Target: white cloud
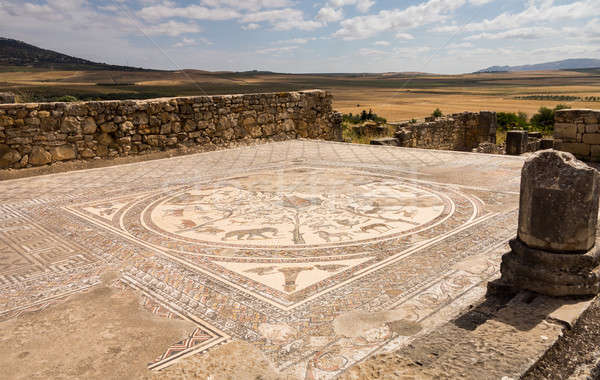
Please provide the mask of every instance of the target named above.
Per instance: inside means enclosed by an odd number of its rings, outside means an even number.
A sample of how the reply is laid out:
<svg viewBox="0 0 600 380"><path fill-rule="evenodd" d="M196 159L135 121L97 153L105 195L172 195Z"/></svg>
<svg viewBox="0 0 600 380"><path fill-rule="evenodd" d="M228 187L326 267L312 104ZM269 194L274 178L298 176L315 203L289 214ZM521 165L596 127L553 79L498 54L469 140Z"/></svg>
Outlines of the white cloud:
<svg viewBox="0 0 600 380"><path fill-rule="evenodd" d="M378 46L390 46L390 42L386 41L376 41L374 44Z"/></svg>
<svg viewBox="0 0 600 380"><path fill-rule="evenodd" d="M516 13L505 12L491 19L487 19L477 22L469 23L463 26L453 25L435 28L434 31L445 32L453 32L461 30L469 32L510 29L526 27L532 24L555 22L561 20L574 20L587 18L598 13L598 0L583 0L577 1L567 4L555 5L553 0L543 0L539 5L535 1L531 1L528 7L523 11Z"/></svg>
<svg viewBox="0 0 600 380"><path fill-rule="evenodd" d="M341 20L343 17L343 12L341 9L337 9L329 7L325 7L320 9L316 17L316 19L325 23L333 22Z"/></svg>
<svg viewBox="0 0 600 380"><path fill-rule="evenodd" d="M191 5L187 7L176 7L174 3L170 2L165 2L158 5L154 5L142 8L137 14L142 18L146 20L158 20L178 17L183 18L202 20L228 20L240 17L241 15L237 10L226 8L211 8L195 5Z"/></svg>
<svg viewBox="0 0 600 380"><path fill-rule="evenodd" d="M236 0L202 0L201 3L202 5L215 8L233 8L241 10L245 10L256 11L263 9L270 8L280 8L292 6L293 2L289 0L242 0L244 1Z"/></svg>
<svg viewBox="0 0 600 380"><path fill-rule="evenodd" d="M239 20L243 23L252 23L269 22L275 30L289 30L293 29L308 30L313 30L325 26L322 22L304 19L304 13L300 10L289 8L284 9L273 10L250 13L245 15Z"/></svg>
<svg viewBox="0 0 600 380"><path fill-rule="evenodd" d="M453 43L448 45L447 48L450 49L457 49L470 48L474 46L472 43L468 42L464 42L460 43Z"/></svg>
<svg viewBox="0 0 600 380"><path fill-rule="evenodd" d="M495 0L469 0L469 3L477 6L482 5L488 4L489 3Z"/></svg>
<svg viewBox="0 0 600 380"><path fill-rule="evenodd" d="M283 47L267 48L255 51L259 54L281 54L286 52L290 52L297 49L299 47L297 46L287 46Z"/></svg>
<svg viewBox="0 0 600 380"><path fill-rule="evenodd" d="M395 35L395 36L397 39L406 40L413 40L414 38L414 36L408 33L400 32Z"/></svg>
<svg viewBox="0 0 600 380"><path fill-rule="evenodd" d="M505 39L518 40L516 39L526 40L546 38L555 35L559 30L547 27L528 27L526 28L521 28L513 29L501 32L491 33L486 32L466 37L465 40L482 40L480 39L491 40Z"/></svg>
<svg viewBox="0 0 600 380"><path fill-rule="evenodd" d="M328 4L332 7L339 8L350 5L355 5L357 10L365 14L375 3L374 1L370 0L330 0Z"/></svg>
<svg viewBox="0 0 600 380"><path fill-rule="evenodd" d="M181 41L173 45L173 46L178 48L185 47L194 46L198 44L198 42L202 43L206 45L212 45L213 43L207 39L205 38L186 38L184 37Z"/></svg>
<svg viewBox="0 0 600 380"><path fill-rule="evenodd" d="M163 23L155 25L151 25L147 26L146 25L140 26L144 33L148 35L167 35L172 37L177 36L184 34L197 33L203 30L198 24L192 23L187 23L170 20L170 21Z"/></svg>
<svg viewBox="0 0 600 380"><path fill-rule="evenodd" d="M366 48L359 49L359 55L364 56L382 56L384 55L388 58L408 58L413 59L422 54L430 51L430 48L421 46L422 47L402 47L394 48L390 50L382 50Z"/></svg>
<svg viewBox="0 0 600 380"><path fill-rule="evenodd" d="M362 56L375 56L382 55L386 54L386 52L381 50L365 48L361 48L358 53Z"/></svg>
<svg viewBox="0 0 600 380"><path fill-rule="evenodd" d="M243 24L241 28L244 30L255 30L260 28L261 27L260 24L254 23L249 23L251 24L244 25Z"/></svg>
<svg viewBox="0 0 600 380"><path fill-rule="evenodd" d="M413 28L427 24L438 22L447 18L449 13L455 10L465 4L467 0L429 0L425 2L402 9L384 10L376 14L351 18L341 22L341 29L335 32L334 36L348 40L352 40L369 38L381 32L391 30L399 30Z"/></svg>
<svg viewBox="0 0 600 380"><path fill-rule="evenodd" d="M182 38L184 39L174 45L174 47L182 47L191 46L195 44L197 44L196 43L195 39L189 38Z"/></svg>
<svg viewBox="0 0 600 380"><path fill-rule="evenodd" d="M311 37L309 38L297 38L286 40L275 41L274 44L287 44L285 45L294 44L301 44L299 45L305 44L311 41L317 40L317 38L315 37Z"/></svg>

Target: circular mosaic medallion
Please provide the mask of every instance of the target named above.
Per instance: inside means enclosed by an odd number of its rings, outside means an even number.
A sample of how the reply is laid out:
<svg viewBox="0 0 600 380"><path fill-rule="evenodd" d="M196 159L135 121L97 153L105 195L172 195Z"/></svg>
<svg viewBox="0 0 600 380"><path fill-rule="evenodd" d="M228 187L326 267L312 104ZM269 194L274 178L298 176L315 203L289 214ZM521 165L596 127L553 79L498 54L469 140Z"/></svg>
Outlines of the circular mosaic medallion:
<svg viewBox="0 0 600 380"><path fill-rule="evenodd" d="M162 194L142 213L148 229L163 236L192 243L244 248L291 247L314 247L355 243L410 233L433 225L441 219L449 215L452 201L444 195L430 189L393 178L345 169L294 168L285 170L257 173L201 184L173 193Z"/></svg>

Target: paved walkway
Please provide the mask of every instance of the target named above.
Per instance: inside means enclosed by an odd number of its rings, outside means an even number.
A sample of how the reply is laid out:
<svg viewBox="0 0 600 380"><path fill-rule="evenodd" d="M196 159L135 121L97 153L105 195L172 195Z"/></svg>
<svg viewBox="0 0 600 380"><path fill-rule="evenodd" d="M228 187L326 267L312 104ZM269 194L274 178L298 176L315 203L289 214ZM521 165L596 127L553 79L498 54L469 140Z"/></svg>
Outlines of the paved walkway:
<svg viewBox="0 0 600 380"><path fill-rule="evenodd" d="M242 339L259 348L283 374L302 379L331 379L372 354L394 350L439 327L484 296L486 282L497 276L500 257L516 230L520 168L524 159L514 157L298 140L97 169L0 182L0 321L12 318L25 311L40 309L69 295L94 287L107 267L120 269L122 285L142 292L144 306L158 315L189 320L196 326L186 340L165 348L165 353L148 366L154 369L164 368L187 355L199 354L226 342Z"/></svg>

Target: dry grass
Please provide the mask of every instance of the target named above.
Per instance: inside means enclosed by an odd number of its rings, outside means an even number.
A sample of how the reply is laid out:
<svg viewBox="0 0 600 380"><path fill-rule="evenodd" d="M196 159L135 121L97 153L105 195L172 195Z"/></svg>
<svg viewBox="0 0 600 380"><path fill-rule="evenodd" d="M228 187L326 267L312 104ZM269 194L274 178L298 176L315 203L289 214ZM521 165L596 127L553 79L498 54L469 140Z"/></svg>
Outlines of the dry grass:
<svg viewBox="0 0 600 380"><path fill-rule="evenodd" d="M335 101L334 105L337 110L344 113L357 113L364 109L372 109L377 114L391 121L398 121L429 116L436 108L440 108L445 114L456 113L466 111L474 111L489 110L499 112L524 112L531 116L542 106L554 108L558 104L566 104L574 108L593 108L600 109L600 102L581 102L577 101L569 102L528 100L514 99L515 96L548 93L531 87L506 88L482 89L447 88L432 94L425 90L419 89L410 90L366 89L332 89ZM565 86L560 93L564 95L591 96L600 96L600 88L591 86L586 88ZM457 92L462 92L458 96Z"/></svg>

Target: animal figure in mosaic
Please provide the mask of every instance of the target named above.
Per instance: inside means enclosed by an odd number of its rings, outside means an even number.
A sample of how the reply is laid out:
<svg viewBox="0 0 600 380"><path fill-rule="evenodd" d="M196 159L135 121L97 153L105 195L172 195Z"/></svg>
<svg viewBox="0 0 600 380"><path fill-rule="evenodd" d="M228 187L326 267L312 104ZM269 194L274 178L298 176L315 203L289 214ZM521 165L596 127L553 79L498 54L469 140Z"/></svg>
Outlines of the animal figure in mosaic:
<svg viewBox="0 0 600 380"><path fill-rule="evenodd" d="M316 234L322 239L328 242L335 241L339 242L345 239L352 239L352 235L349 233L345 232L337 233L333 233L325 231L316 231Z"/></svg>
<svg viewBox="0 0 600 380"><path fill-rule="evenodd" d="M198 233L203 233L215 235L219 233L225 232L224 230L214 227L210 226L206 226L198 229L193 230Z"/></svg>
<svg viewBox="0 0 600 380"><path fill-rule="evenodd" d="M226 241L232 238L234 238L239 241L240 240L255 240L256 238L261 239L268 239L273 238L279 233L278 229L271 227L263 227L265 228L242 230L237 230L226 233L222 240ZM267 236L268 233L272 236Z"/></svg>
<svg viewBox="0 0 600 380"><path fill-rule="evenodd" d="M379 233L386 232L392 229L389 225L381 223L376 223L374 224L367 225L361 227L360 230L365 233L370 233L368 232L374 231Z"/></svg>

